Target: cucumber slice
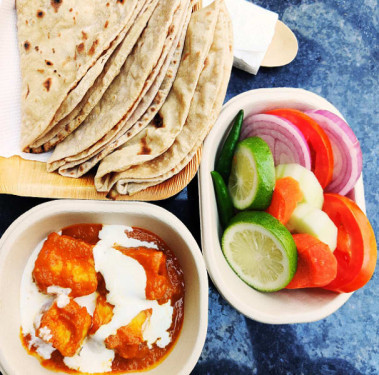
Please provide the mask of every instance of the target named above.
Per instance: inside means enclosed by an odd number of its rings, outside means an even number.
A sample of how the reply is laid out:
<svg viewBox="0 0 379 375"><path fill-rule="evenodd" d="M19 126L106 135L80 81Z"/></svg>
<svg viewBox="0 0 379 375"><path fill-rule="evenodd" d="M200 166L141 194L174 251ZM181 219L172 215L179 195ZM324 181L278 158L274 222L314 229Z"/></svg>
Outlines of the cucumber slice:
<svg viewBox="0 0 379 375"><path fill-rule="evenodd" d="M291 177L299 182L300 188L303 194L303 203L306 203L316 208L321 209L323 204L323 190L315 175L309 170L298 164L293 163L289 164L281 164L276 167L276 179L287 177Z"/></svg>
<svg viewBox="0 0 379 375"><path fill-rule="evenodd" d="M296 208L286 226L291 232L302 233L306 233L311 235L328 245L332 252L337 248L337 234L338 230L336 226L326 213L306 203L300 203Z"/></svg>

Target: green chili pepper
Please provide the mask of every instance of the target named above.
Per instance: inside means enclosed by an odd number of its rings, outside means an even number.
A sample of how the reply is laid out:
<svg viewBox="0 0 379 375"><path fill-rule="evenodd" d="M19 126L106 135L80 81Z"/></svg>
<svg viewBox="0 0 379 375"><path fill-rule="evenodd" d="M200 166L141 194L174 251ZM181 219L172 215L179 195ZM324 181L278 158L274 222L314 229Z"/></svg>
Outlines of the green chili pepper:
<svg viewBox="0 0 379 375"><path fill-rule="evenodd" d="M234 119L234 123L232 128L225 142L218 159L216 163L215 170L221 174L224 179L225 183L227 183L231 169L232 161L233 157L237 144L239 140L241 130L244 116L244 111L240 110Z"/></svg>
<svg viewBox="0 0 379 375"><path fill-rule="evenodd" d="M231 198L227 187L221 175L216 171L212 171L211 174L215 190L218 209L219 217L223 227L226 227L230 220L234 214L234 210Z"/></svg>

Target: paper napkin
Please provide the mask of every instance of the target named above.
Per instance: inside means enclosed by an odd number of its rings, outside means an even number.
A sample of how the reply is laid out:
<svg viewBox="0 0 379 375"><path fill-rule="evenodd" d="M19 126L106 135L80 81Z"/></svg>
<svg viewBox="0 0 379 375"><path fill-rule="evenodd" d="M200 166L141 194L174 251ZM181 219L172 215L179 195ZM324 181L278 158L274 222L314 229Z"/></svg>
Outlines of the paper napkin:
<svg viewBox="0 0 379 375"><path fill-rule="evenodd" d="M245 0L225 0L229 12L233 23L234 41L234 66L253 74L257 73L269 46L274 35L276 23L279 16L275 13L265 9ZM214 1L213 0L206 0L202 2L205 7Z"/></svg>

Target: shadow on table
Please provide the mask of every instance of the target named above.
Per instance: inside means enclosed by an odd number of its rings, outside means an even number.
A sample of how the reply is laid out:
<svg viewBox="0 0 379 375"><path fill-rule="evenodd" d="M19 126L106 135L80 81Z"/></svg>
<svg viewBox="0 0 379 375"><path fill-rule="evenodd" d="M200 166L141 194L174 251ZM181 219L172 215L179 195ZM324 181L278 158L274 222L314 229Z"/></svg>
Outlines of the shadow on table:
<svg viewBox="0 0 379 375"><path fill-rule="evenodd" d="M321 358L314 360L310 358L303 346L297 343L297 338L294 329L289 325L267 325L259 323L246 318L247 327L250 334L251 342L253 350L255 369L249 368L231 360L220 360L222 361L209 360L197 365L191 375L211 375L215 374L232 375L245 375L249 374L260 375L344 375L363 375L346 360L335 358Z"/></svg>

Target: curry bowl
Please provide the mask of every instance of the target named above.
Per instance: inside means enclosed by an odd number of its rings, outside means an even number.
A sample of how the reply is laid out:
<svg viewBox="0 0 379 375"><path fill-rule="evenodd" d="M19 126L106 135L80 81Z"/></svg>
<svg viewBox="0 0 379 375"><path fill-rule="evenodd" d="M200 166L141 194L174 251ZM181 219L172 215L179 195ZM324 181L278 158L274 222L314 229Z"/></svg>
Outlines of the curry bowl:
<svg viewBox="0 0 379 375"><path fill-rule="evenodd" d="M225 104L215 125L205 141L199 177L200 209L202 241L202 249L209 275L220 293L231 305L246 316L262 323L277 324L303 323L319 320L331 314L341 307L350 297L351 293L338 294L318 288L314 288L291 290L283 289L277 292L269 293L260 292L248 286L233 272L223 255L220 243L222 229L219 223L216 201L210 172L214 170L215 162L231 127L231 123L239 110L243 109L246 116L278 108L292 108L300 110L323 109L330 111L341 117L341 113L329 102L316 94L301 89L291 88L269 88L249 91L235 97ZM361 176L354 189L349 195L365 212L364 192L362 178Z"/></svg>
<svg viewBox="0 0 379 375"><path fill-rule="evenodd" d="M41 375L57 373L42 366L38 359L28 353L22 344L20 336L21 321L20 316L20 289L23 272L29 257L38 244L51 233L65 227L81 223L98 223L112 225L123 225L142 228L153 233L162 239L177 257L183 271L185 285L184 304L184 320L178 339L172 349L165 358L156 365L146 370L145 373L158 375L171 373L180 374L190 374L201 353L206 337L208 313L208 281L204 261L197 243L183 223L168 211L152 204L135 202L106 202L68 201L54 201L42 204L30 210L17 219L4 234L0 241L0 317L0 358L1 370L4 375L15 375L26 374Z"/></svg>

